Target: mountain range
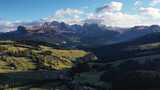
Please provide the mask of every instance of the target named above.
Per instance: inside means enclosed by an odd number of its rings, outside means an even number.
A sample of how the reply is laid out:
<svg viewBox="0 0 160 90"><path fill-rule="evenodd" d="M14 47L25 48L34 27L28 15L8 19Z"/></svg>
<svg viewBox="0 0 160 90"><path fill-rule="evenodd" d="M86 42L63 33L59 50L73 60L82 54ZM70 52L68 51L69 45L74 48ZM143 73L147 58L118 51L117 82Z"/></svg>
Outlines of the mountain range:
<svg viewBox="0 0 160 90"><path fill-rule="evenodd" d="M17 30L3 33L0 33L0 67L1 77L0 81L2 86L2 90L7 89L13 87L19 90L23 87L28 89L29 88L47 88L46 90L50 90L49 88L57 88L60 90L155 90L155 87L159 89L160 75L159 71L160 65L160 26L156 25L148 26L137 26L129 28L109 27L104 25L96 24L90 24L86 23L82 25L69 25L65 23L61 22L54 21L52 22L46 22L42 24L35 24L33 23L28 26L26 25L17 26Z"/></svg>
<svg viewBox="0 0 160 90"><path fill-rule="evenodd" d="M38 41L45 42L57 45L58 45L75 48L73 47L83 47L100 46L118 43L122 42L131 41L140 37L142 37L148 34L149 34L160 31L160 26L156 25L148 26L137 26L129 28L110 27L104 26L106 25L94 24L89 23L91 24L86 23L82 25L74 24L75 25L70 25L63 22L60 22L55 21L51 22L46 22L42 24L35 24L27 26L18 26L17 30L0 34L0 39L3 40L14 40L18 41L25 40L34 41Z"/></svg>

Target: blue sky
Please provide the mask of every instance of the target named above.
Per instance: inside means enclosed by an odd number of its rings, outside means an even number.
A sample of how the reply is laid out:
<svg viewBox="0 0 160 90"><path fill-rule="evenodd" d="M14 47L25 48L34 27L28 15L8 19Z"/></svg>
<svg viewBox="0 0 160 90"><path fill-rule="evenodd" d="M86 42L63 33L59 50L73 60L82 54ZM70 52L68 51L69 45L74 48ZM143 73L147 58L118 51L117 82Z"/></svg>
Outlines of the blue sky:
<svg viewBox="0 0 160 90"><path fill-rule="evenodd" d="M25 22L40 21L38 20L49 21L55 21L53 20L64 22L69 24L73 24L94 23L99 23L108 26L129 27L139 25L145 25L160 24L160 0L0 0L0 30L6 30L17 27L17 25L21 24ZM18 22L20 24L17 24L17 20Z"/></svg>
<svg viewBox="0 0 160 90"><path fill-rule="evenodd" d="M56 11L63 8L75 8L80 9L87 6L90 6L90 8L88 9L92 10L98 6L100 6L107 2L105 1L107 0L0 0L0 17L4 19L13 20L34 20L38 19L52 15Z"/></svg>
<svg viewBox="0 0 160 90"><path fill-rule="evenodd" d="M96 9L98 7L103 6L103 5L108 3L114 0L0 0L0 18L6 19L9 20L35 20L46 17L52 15L58 10L64 8L71 8L82 9L84 7L88 7L88 10L92 11ZM115 0L113 1L123 2L125 5L123 10L128 13L132 13L134 12L130 12L131 7L133 7L135 0ZM148 3L146 1L148 0L145 0L145 2L144 4Z"/></svg>

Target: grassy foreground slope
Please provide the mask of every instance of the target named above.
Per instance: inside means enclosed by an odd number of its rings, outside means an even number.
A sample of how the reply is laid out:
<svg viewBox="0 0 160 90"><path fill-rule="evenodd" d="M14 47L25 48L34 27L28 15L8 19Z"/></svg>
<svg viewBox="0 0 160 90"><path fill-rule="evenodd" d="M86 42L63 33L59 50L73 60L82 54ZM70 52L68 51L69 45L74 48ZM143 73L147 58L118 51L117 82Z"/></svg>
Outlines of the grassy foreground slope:
<svg viewBox="0 0 160 90"><path fill-rule="evenodd" d="M72 60L77 60L82 57L86 56L89 53L81 50L69 50L55 49L52 47L45 46L41 45L35 46L29 45L22 43L11 41L0 41L0 72L22 71L35 70L61 70L65 69L70 68L74 65L73 64Z"/></svg>
<svg viewBox="0 0 160 90"><path fill-rule="evenodd" d="M52 46L43 45L35 42L34 41L34 45L29 42L25 43L21 42L9 41L0 41L0 90L84 90L88 89L93 90L106 90L106 83L105 83L99 79L103 73L103 71L97 71L93 69L89 62L96 59L96 56L92 53L81 50L73 49L63 49L61 48L57 49Z"/></svg>

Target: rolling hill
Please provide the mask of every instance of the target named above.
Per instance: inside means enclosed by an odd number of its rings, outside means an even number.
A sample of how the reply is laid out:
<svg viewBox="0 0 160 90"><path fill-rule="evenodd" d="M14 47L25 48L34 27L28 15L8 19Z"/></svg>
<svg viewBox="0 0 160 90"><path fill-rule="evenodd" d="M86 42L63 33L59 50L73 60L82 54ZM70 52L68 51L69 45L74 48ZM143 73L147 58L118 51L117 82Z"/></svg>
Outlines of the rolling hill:
<svg viewBox="0 0 160 90"><path fill-rule="evenodd" d="M72 60L75 60L85 56L89 53L81 50L69 50L55 49L52 47L44 46L39 44L38 46L33 46L28 44L28 45L23 43L11 41L1 41L0 44L0 64L1 64L0 68L0 72L15 71L19 71L36 70L46 69L51 70L49 69L58 70L70 68L73 66ZM36 43L35 41L34 43Z"/></svg>

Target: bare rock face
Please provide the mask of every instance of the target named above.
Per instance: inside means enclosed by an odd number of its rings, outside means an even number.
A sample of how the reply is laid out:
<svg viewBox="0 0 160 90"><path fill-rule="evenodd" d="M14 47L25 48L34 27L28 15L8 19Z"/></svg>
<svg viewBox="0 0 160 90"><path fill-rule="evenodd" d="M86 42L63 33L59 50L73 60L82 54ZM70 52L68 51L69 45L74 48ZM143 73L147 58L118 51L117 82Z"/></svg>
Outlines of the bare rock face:
<svg viewBox="0 0 160 90"><path fill-rule="evenodd" d="M17 29L18 32L27 32L27 31L26 27L22 26L18 26Z"/></svg>
<svg viewBox="0 0 160 90"><path fill-rule="evenodd" d="M80 25L74 24L76 25L70 25L63 22L60 22L55 21L51 22L45 22L41 24L30 26L18 26L16 31L9 32L0 34L0 38L1 40L5 39L10 40L23 40L38 41L50 43L64 46L69 47L81 47L100 46L112 44L121 42L133 40L136 38L141 37L147 34L153 33L154 32L158 32L160 31L160 27L158 25L146 26L137 26L130 28L124 28L108 27L104 25L96 24L91 23L93 24L85 23L84 25Z"/></svg>

